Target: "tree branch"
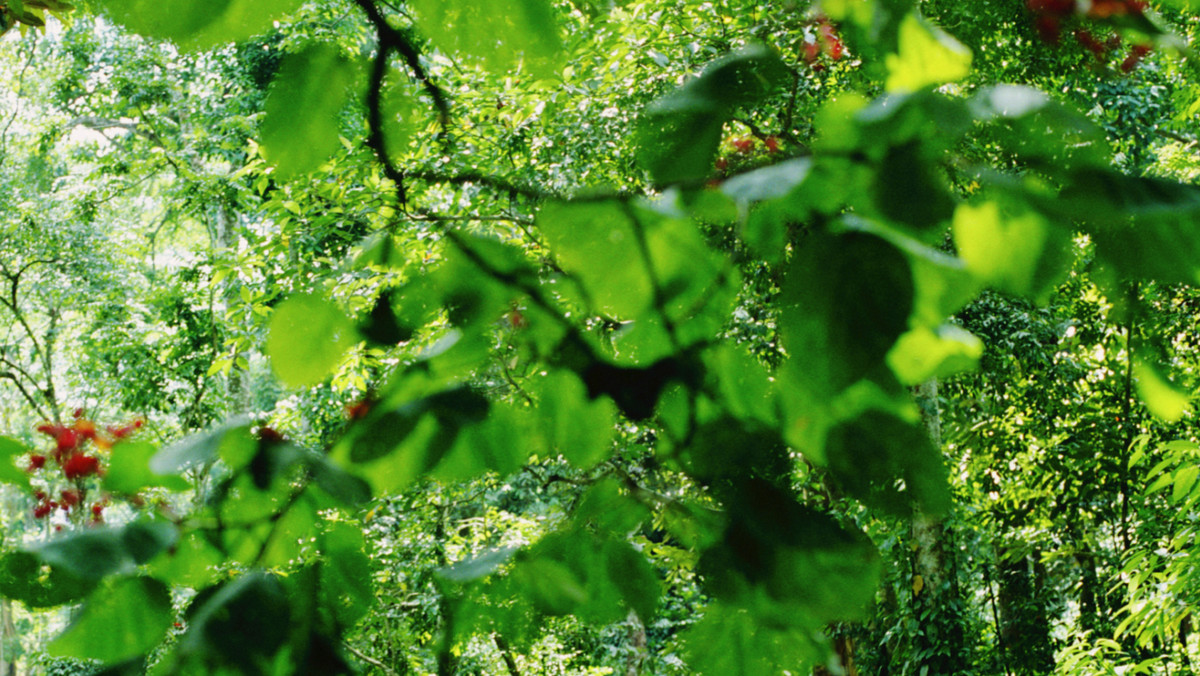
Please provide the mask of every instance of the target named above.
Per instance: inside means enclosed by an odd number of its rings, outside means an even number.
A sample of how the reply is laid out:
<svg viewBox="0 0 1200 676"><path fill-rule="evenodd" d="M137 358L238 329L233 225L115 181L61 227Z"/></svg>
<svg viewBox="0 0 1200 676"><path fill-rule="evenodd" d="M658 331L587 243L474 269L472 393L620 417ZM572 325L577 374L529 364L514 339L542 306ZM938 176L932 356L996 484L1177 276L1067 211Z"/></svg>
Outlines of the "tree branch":
<svg viewBox="0 0 1200 676"><path fill-rule="evenodd" d="M387 676L400 676L399 673L381 661L366 654L360 651L348 644L343 644L344 648L357 659L369 665L377 668L384 672Z"/></svg>

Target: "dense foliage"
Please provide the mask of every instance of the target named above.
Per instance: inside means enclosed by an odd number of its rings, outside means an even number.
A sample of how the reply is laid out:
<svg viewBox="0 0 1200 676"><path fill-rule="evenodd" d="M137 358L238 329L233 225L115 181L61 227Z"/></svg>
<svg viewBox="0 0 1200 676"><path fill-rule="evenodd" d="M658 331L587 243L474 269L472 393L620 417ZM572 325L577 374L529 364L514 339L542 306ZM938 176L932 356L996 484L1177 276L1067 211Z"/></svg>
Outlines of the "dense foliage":
<svg viewBox="0 0 1200 676"><path fill-rule="evenodd" d="M0 117L0 312L7 325L0 347L4 548L0 558L0 662L9 673L740 674L1193 674L1200 438L1192 428L1200 250L1195 123L1200 93L1190 46L1200 23L1193 0L916 1L598 0L256 0L0 0L4 96Z"/></svg>

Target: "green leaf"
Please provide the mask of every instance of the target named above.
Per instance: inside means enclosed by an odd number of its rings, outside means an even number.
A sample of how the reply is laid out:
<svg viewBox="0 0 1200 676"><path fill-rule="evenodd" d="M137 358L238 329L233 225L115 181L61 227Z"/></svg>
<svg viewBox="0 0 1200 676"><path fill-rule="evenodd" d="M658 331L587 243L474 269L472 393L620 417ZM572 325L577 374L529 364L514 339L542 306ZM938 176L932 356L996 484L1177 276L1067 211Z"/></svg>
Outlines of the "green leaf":
<svg viewBox="0 0 1200 676"><path fill-rule="evenodd" d="M172 524L165 521L148 518L140 518L129 523L122 528L121 535L121 540L126 552L136 565L140 565L149 562L162 552L174 546L178 540L179 536L178 529Z"/></svg>
<svg viewBox="0 0 1200 676"><path fill-rule="evenodd" d="M214 582L226 560L225 555L209 540L209 534L197 531L192 531L182 535L177 543L147 564L149 572L155 577L174 585L181 585L197 589L205 588Z"/></svg>
<svg viewBox="0 0 1200 676"><path fill-rule="evenodd" d="M1179 391L1151 365L1138 359L1134 371L1138 394L1152 414L1169 423L1177 422L1190 411L1190 397Z"/></svg>
<svg viewBox="0 0 1200 676"><path fill-rule="evenodd" d="M209 431L195 434L162 449L149 460L149 470L158 475L168 475L177 473L189 468L211 462L224 455L223 448L230 447L244 448L246 444L256 445L250 433L248 424L241 419L235 418ZM234 465L232 469L240 469L239 465Z"/></svg>
<svg viewBox="0 0 1200 676"><path fill-rule="evenodd" d="M287 637L291 613L282 585L275 577L262 572L250 572L224 584L205 595L199 596L189 610L189 629L179 643L185 651L196 654L207 654L213 661L229 663L241 669L241 673L260 673L260 660L272 655L282 646Z"/></svg>
<svg viewBox="0 0 1200 676"><path fill-rule="evenodd" d="M801 243L787 271L780 299L781 312L780 327L784 344L790 357L788 377L814 393L836 393L880 366L897 338L906 330L914 299L912 271L904 255L891 244L876 236L857 231L838 235L815 233Z"/></svg>
<svg viewBox="0 0 1200 676"><path fill-rule="evenodd" d="M899 24L899 53L886 56L888 76L885 87L889 92L905 93L960 80L970 73L971 51L940 29L927 23L915 13L911 13Z"/></svg>
<svg viewBox="0 0 1200 676"><path fill-rule="evenodd" d="M682 639L687 663L693 673L708 676L774 676L781 673L808 673L809 666L821 663L829 650L819 638L820 634L808 628L794 629L785 626L765 625L751 612L721 603L712 603L705 608L703 618L687 630Z"/></svg>
<svg viewBox="0 0 1200 676"><path fill-rule="evenodd" d="M1195 284L1200 281L1200 237L1195 236L1195 224L1200 216L1200 188L1162 179L1132 177L1106 170L1088 169L1075 172L1070 184L1057 199L1047 200L1043 208L1061 218L1079 222L1095 243L1097 256L1112 266L1121 276L1131 279L1154 279L1162 282Z"/></svg>
<svg viewBox="0 0 1200 676"><path fill-rule="evenodd" d="M372 496L369 484L362 479L349 473L337 466L324 456L314 452L307 456L307 464L317 485L332 497L349 506L356 506L368 502Z"/></svg>
<svg viewBox="0 0 1200 676"><path fill-rule="evenodd" d="M635 611L643 622L647 622L654 617L660 595L662 590L654 569L644 555L638 551L628 542L613 538L605 542L603 555L609 578L627 607Z"/></svg>
<svg viewBox="0 0 1200 676"><path fill-rule="evenodd" d="M552 202L545 205L537 215L538 227L562 269L578 278L586 290L595 311L619 318L631 318L641 315L649 306L652 299L652 284L638 242L642 235L637 232L626 208L615 202L568 204ZM621 265L613 265L613 261L622 261Z"/></svg>
<svg viewBox="0 0 1200 676"><path fill-rule="evenodd" d="M460 584L471 582L490 576L510 561L519 550L515 547L504 547L481 554L470 559L465 559L448 566L438 569L437 574L439 578Z"/></svg>
<svg viewBox="0 0 1200 676"><path fill-rule="evenodd" d="M323 607L332 611L340 628L349 628L359 621L370 609L375 602L374 567L369 555L370 549L359 526L355 523L338 522L331 525L324 536L324 550L319 571L321 600Z"/></svg>
<svg viewBox="0 0 1200 676"><path fill-rule="evenodd" d="M975 369L983 352L983 344L978 338L957 326L947 324L934 329L923 327L914 328L900 337L887 356L889 366L901 383L912 387L933 378L940 378Z"/></svg>
<svg viewBox="0 0 1200 676"><path fill-rule="evenodd" d="M291 297L276 308L270 323L266 349L276 373L285 384L291 387L305 387L320 383L338 366L347 350L358 341L358 335L352 323L334 303L311 294L299 294Z"/></svg>
<svg viewBox="0 0 1200 676"><path fill-rule="evenodd" d="M610 477L593 484L582 497L572 516L573 522L586 529L594 529L623 538L633 531L651 516L648 508L623 489L619 481Z"/></svg>
<svg viewBox="0 0 1200 676"><path fill-rule="evenodd" d="M782 162L731 177L721 184L721 192L743 203L757 202L782 197L804 181L813 166L812 158L798 158Z"/></svg>
<svg viewBox="0 0 1200 676"><path fill-rule="evenodd" d="M948 191L946 182L925 145L915 140L889 147L876 174L873 189L877 205L883 215L892 221L920 231L935 229L940 236L942 223L950 219L954 212L954 203Z"/></svg>
<svg viewBox="0 0 1200 676"><path fill-rule="evenodd" d="M261 127L263 156L275 167L277 176L284 180L315 170L328 159L339 146L339 113L348 100L347 92L354 79L354 69L333 46L319 44L308 47L304 51L286 56L264 102L265 117Z"/></svg>
<svg viewBox="0 0 1200 676"><path fill-rule="evenodd" d="M133 571L136 565L126 548L122 530L113 528L94 528L84 531L76 532L36 547L33 551L45 562L53 566L60 567L78 577L91 580L97 580L116 573L128 573Z"/></svg>
<svg viewBox="0 0 1200 676"><path fill-rule="evenodd" d="M0 557L0 596L19 601L33 608L52 607L82 598L94 590L94 582L73 574L61 566L51 566L44 563L33 553L24 551L12 551Z"/></svg>
<svg viewBox="0 0 1200 676"><path fill-rule="evenodd" d="M739 483L729 501L730 520L720 543L703 552L697 570L706 578L706 589L722 602L749 609L761 624L816 630L831 622L862 619L877 590L880 571L880 558L874 545L862 532L846 528L830 517L799 503L789 492L763 480L753 479Z"/></svg>
<svg viewBox="0 0 1200 676"><path fill-rule="evenodd" d="M244 39L271 29L274 22L297 9L301 4L301 0L208 0L204 2L193 2L188 0L100 0L104 9L115 21L142 35L173 40L185 48L202 49Z"/></svg>
<svg viewBox="0 0 1200 676"><path fill-rule="evenodd" d="M419 26L439 48L449 53L460 52L479 59L486 68L498 74L523 66L539 75L549 74L561 49L554 9L548 0L495 0L484 3L467 0L415 0L410 4L420 19Z"/></svg>
<svg viewBox="0 0 1200 676"><path fill-rule="evenodd" d="M984 136L1028 166L1034 166L1050 175L1066 175L1069 171L1088 166L1106 166L1112 161L1109 143L1102 128L1077 110L1057 102L1041 91L1028 87L1013 85L997 85L980 89L970 100L969 105L974 119L987 124Z"/></svg>
<svg viewBox="0 0 1200 676"><path fill-rule="evenodd" d="M761 45L754 45L711 62L699 76L649 106L639 123L639 158L657 184L664 184L700 180L711 173L714 158L721 139L723 126L740 106L750 106L764 99L789 80L789 69L776 54Z"/></svg>
<svg viewBox="0 0 1200 676"><path fill-rule="evenodd" d="M105 490L119 494L133 495L148 487L163 487L175 491L184 491L190 486L184 478L172 474L160 475L151 470L151 461L159 451L155 445L147 442L131 441L124 440L115 444L112 449L103 483Z"/></svg>
<svg viewBox="0 0 1200 676"><path fill-rule="evenodd" d="M30 485L28 474L21 468L14 465L13 459L28 452L27 446L16 440L8 437L0 436L0 481L27 489Z"/></svg>
<svg viewBox="0 0 1200 676"><path fill-rule="evenodd" d="M986 201L975 205L962 203L955 212L952 226L955 244L968 270L989 286L1019 295L1040 297L1050 291L1066 271L1070 258L1070 241L1065 231L1054 227L1038 213L1019 206Z"/></svg>
<svg viewBox="0 0 1200 676"><path fill-rule="evenodd" d="M550 533L520 557L513 570L514 577L540 611L553 615L572 614L586 621L602 624L619 620L632 608L644 619L652 616L660 591L657 579L648 562L625 541L591 534L578 529Z"/></svg>
<svg viewBox="0 0 1200 676"><path fill-rule="evenodd" d="M50 643L47 650L51 655L84 659L94 659L106 663L116 663L149 653L159 642L171 625L173 618L170 591L163 583L145 576L106 581L90 598L80 614L63 634Z"/></svg>
<svg viewBox="0 0 1200 676"><path fill-rule="evenodd" d="M589 468L609 456L612 450L613 431L616 418L616 407L610 399L603 397L592 400L588 397L585 386L575 374L565 370L555 370L534 383L531 388L538 401L535 411L550 453L562 455L578 468Z"/></svg>
<svg viewBox="0 0 1200 676"><path fill-rule="evenodd" d="M1171 503L1175 505L1179 503L1190 494L1200 478L1200 467L1194 466L1189 466L1183 468L1176 473L1171 498Z"/></svg>
<svg viewBox="0 0 1200 676"><path fill-rule="evenodd" d="M779 420L779 400L770 374L764 365L739 347L720 345L706 354L705 360L711 375L717 378L717 389L722 403L729 413L744 420L753 420L773 427Z"/></svg>
<svg viewBox="0 0 1200 676"><path fill-rule="evenodd" d="M830 472L846 492L868 505L901 516L911 515L916 508L927 514L937 515L945 513L951 505L948 474L940 453L931 443L926 432L919 425L902 420L892 415L872 411L833 427L827 434L825 452Z"/></svg>
<svg viewBox="0 0 1200 676"><path fill-rule="evenodd" d="M455 482L468 481L492 472L502 476L512 473L526 463L532 453L533 437L526 410L516 405L501 401L489 403L487 418L459 428L455 443L429 474L438 481Z"/></svg>

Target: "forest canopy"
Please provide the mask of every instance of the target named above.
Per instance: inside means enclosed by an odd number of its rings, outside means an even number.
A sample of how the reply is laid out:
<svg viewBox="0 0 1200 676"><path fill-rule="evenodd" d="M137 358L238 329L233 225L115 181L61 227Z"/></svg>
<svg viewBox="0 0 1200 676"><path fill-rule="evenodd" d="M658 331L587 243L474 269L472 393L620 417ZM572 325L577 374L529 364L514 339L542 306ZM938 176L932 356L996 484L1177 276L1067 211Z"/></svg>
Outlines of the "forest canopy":
<svg viewBox="0 0 1200 676"><path fill-rule="evenodd" d="M1200 24L1196 0L787 0L0 0L0 525L0 670L7 674L755 675L862 674L1192 674L1199 656L1200 562L1193 551L1200 494L1200 436L1192 426L1198 383L1200 83L1193 46Z"/></svg>

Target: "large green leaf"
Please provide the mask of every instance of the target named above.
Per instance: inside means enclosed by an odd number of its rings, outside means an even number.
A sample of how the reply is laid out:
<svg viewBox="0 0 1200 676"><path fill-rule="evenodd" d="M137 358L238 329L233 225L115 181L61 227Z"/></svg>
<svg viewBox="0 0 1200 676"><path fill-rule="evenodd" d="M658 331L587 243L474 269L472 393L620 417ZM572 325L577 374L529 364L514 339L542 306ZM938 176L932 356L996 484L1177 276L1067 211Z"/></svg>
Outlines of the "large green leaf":
<svg viewBox="0 0 1200 676"><path fill-rule="evenodd" d="M1111 160L1111 151L1103 129L1079 111L1057 102L1044 92L1028 87L1013 85L997 85L980 89L970 100L969 105L974 119L985 124L979 129L981 139L994 144L1020 161L1053 176L1086 166L1106 166Z"/></svg>
<svg viewBox="0 0 1200 676"><path fill-rule="evenodd" d="M22 469L17 467L13 462L14 458L27 452L27 447L19 441L6 437L0 437L0 482L8 483L25 488L29 487L29 475Z"/></svg>
<svg viewBox="0 0 1200 676"><path fill-rule="evenodd" d="M410 4L421 20L419 26L439 48L447 52L460 52L474 57L490 70L499 74L522 66L539 74L550 74L561 46L552 4L546 0L494 0L490 2L476 2L469 0L415 0Z"/></svg>
<svg viewBox="0 0 1200 676"><path fill-rule="evenodd" d="M664 184L699 180L710 174L717 148L721 140L723 126L738 107L752 105L770 95L790 78L788 68L776 54L760 45L753 45L710 63L702 74L649 106L640 121L639 138L639 159L657 183Z"/></svg>
<svg viewBox="0 0 1200 676"><path fill-rule="evenodd" d="M151 470L151 460L160 450L152 443L136 441L121 441L113 446L103 483L105 490L119 494L133 495L148 487L163 487L177 491L185 490L189 485L187 481L181 477L173 474L161 475Z"/></svg>
<svg viewBox="0 0 1200 676"><path fill-rule="evenodd" d="M317 169L339 146L339 113L348 100L348 89L354 80L354 69L332 45L316 44L285 58L267 96L264 106L265 116L261 129L263 156L275 167L276 175L284 180Z"/></svg>
<svg viewBox="0 0 1200 676"><path fill-rule="evenodd" d="M362 528L355 522L334 522L323 536L323 554L319 571L321 601L332 613L339 627L349 628L365 615L375 601L374 576L374 565L369 556L371 549L363 534Z"/></svg>
<svg viewBox="0 0 1200 676"><path fill-rule="evenodd" d="M34 553L23 551L12 551L0 558L0 594L5 598L17 600L33 608L56 606L84 597L94 589L94 582L74 574L64 567L46 565Z"/></svg>
<svg viewBox="0 0 1200 676"><path fill-rule="evenodd" d="M821 393L836 393L880 366L896 339L906 330L914 299L913 277L906 257L894 246L881 238L860 231L835 235L816 232L801 243L789 267L780 299L780 328L790 360L788 376L817 396Z"/></svg>
<svg viewBox="0 0 1200 676"><path fill-rule="evenodd" d="M100 527L72 533L39 545L32 550L42 561L84 579L95 580L114 574L131 572L139 565L149 561L175 543L178 535L175 527L166 522L139 518L120 528Z"/></svg>
<svg viewBox="0 0 1200 676"><path fill-rule="evenodd" d="M172 40L187 48L206 48L242 39L270 30L274 22L295 10L302 4L301 0L207 0L201 3L190 0L101 0L100 4L115 21L142 35Z"/></svg>
<svg viewBox="0 0 1200 676"><path fill-rule="evenodd" d="M544 206L538 214L537 223L559 265L567 272L577 277L584 287L595 311L619 318L631 318L641 315L650 305L653 295L652 279L646 268L639 241L645 234L635 229L639 226L630 219L630 208L614 202L568 204L553 202Z"/></svg>
<svg viewBox="0 0 1200 676"><path fill-rule="evenodd" d="M1043 208L1062 218L1077 222L1095 241L1097 256L1112 266L1122 277L1134 279L1154 279L1162 282L1195 284L1200 282L1200 239L1196 232L1196 224L1200 218L1200 188L1168 180L1126 176L1112 170L1088 169L1075 172L1070 183L1058 199L1046 201Z"/></svg>
<svg viewBox="0 0 1200 676"><path fill-rule="evenodd" d="M244 449L249 446L254 446L255 442L244 419L235 418L206 432L194 434L164 448L150 458L148 468L155 474L161 476L175 473L229 456L225 449L230 448ZM244 451L236 454L244 459L243 464L250 459ZM239 469L241 464L233 464L232 469Z"/></svg>
<svg viewBox="0 0 1200 676"><path fill-rule="evenodd" d="M320 382L332 372L341 361L346 351L359 340L353 324L335 304L317 296L308 294L298 294L289 298L276 308L270 324L266 350L275 371L286 385L293 387L311 386Z"/></svg>
<svg viewBox="0 0 1200 676"><path fill-rule="evenodd" d="M592 400L588 398L585 386L576 375L568 371L557 370L538 380L533 387L539 399L536 414L550 453L561 454L578 467L587 468L606 458L612 450L613 427L616 419L616 407L610 399L603 397Z"/></svg>
<svg viewBox="0 0 1200 676"><path fill-rule="evenodd" d="M653 615L661 590L653 569L643 555L634 550L628 542L614 537L595 535L579 528L549 534L520 556L513 573L518 584L539 610L550 615L572 614L586 621L603 624L621 619L633 608L644 620Z"/></svg>
<svg viewBox="0 0 1200 676"><path fill-rule="evenodd" d="M783 673L808 673L810 666L822 663L829 651L818 633L807 627L799 629L775 625L765 625L751 612L721 603L712 603L705 608L703 618L686 631L683 637L686 660L693 673L702 676L776 676Z"/></svg>
<svg viewBox="0 0 1200 676"><path fill-rule="evenodd" d="M47 649L51 655L98 660L105 663L116 663L148 653L159 643L171 625L173 616L170 591L165 584L151 578L133 577L107 580L89 599L82 611L65 632L53 641Z"/></svg>
<svg viewBox="0 0 1200 676"><path fill-rule="evenodd" d="M976 204L961 204L955 212L953 224L954 242L968 270L983 283L1014 294L1039 297L1049 292L1065 273L1070 260L1070 239L1067 230L1054 226L1041 215L1019 204L986 201Z"/></svg>
<svg viewBox="0 0 1200 676"><path fill-rule="evenodd" d="M911 13L900 23L898 53L888 56L886 60L888 75L886 87L889 92L911 92L930 86L936 86L962 79L969 73L972 55L968 49L940 29L926 22L915 13Z"/></svg>
<svg viewBox="0 0 1200 676"><path fill-rule="evenodd" d="M890 414L870 411L852 420L838 424L827 433L825 451L830 472L846 492L873 507L905 517L917 509L927 514L940 514L949 509L951 501L947 471L938 450L933 447L926 433L919 425L902 420Z"/></svg>
<svg viewBox="0 0 1200 676"><path fill-rule="evenodd" d="M879 556L873 543L862 533L839 524L834 519L800 503L786 490L761 479L750 479L736 487L729 500L730 520L721 541L704 552L698 565L706 580L706 588L722 602L748 609L764 624L814 629L834 621L854 620L863 617L876 591L880 570Z"/></svg>
<svg viewBox="0 0 1200 676"><path fill-rule="evenodd" d="M137 564L127 550L120 528L96 528L71 534L38 546L34 551L46 563L64 569L81 578L96 580L117 573L131 573Z"/></svg>
<svg viewBox="0 0 1200 676"><path fill-rule="evenodd" d="M291 611L283 588L278 579L263 572L249 572L197 597L188 613L189 629L180 641L180 647L187 653L209 656L214 662L234 665L244 673L257 673L261 671L260 660L271 655L282 646L287 637Z"/></svg>

